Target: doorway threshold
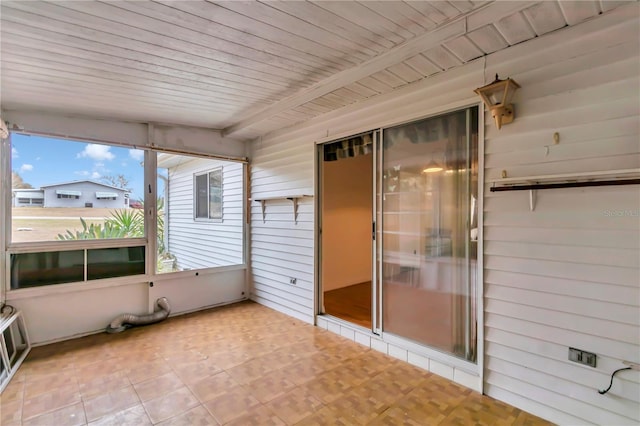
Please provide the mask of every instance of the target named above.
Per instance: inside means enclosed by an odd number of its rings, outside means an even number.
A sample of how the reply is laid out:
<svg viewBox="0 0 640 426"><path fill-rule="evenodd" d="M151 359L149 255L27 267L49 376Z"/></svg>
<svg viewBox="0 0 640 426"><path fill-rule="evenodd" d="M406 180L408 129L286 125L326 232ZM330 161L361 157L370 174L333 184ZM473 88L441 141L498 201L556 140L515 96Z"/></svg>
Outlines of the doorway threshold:
<svg viewBox="0 0 640 426"><path fill-rule="evenodd" d="M360 326L327 314L318 314L316 318L316 326L322 328L365 346L443 377L478 392L483 393L482 379L477 371L473 371L453 357L445 356L426 349L418 350L412 342L406 342L402 339L395 336L391 339L386 339L382 336L375 334L370 330ZM435 358L428 355L424 352L434 352Z"/></svg>

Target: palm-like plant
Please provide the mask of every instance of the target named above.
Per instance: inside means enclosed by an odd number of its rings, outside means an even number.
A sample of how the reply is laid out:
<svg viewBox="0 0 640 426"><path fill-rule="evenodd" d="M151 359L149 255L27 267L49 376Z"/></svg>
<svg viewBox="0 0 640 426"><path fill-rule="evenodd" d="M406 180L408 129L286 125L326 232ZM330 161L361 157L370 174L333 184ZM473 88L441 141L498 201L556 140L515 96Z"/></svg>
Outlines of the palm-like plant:
<svg viewBox="0 0 640 426"><path fill-rule="evenodd" d="M106 222L104 225L92 223L89 226L83 218L80 219L83 229L79 231L75 231L67 230L65 234L58 234L57 239L60 240L81 240L96 239L119 238L123 238L126 236L124 230Z"/></svg>
<svg viewBox="0 0 640 426"><path fill-rule="evenodd" d="M125 209L123 210L119 210L111 211L111 217L107 218L105 222L105 226L108 225L116 229L120 229L124 233L124 237L144 237L144 220L142 212L139 210Z"/></svg>
<svg viewBox="0 0 640 426"><path fill-rule="evenodd" d="M58 234L57 240L76 240L97 239L120 238L139 238L144 237L144 209L140 210L136 209L122 209L109 212L112 215L106 219L104 225L91 223L89 226L83 218L80 219L83 229L74 231L68 230L63 234ZM164 242L164 215L162 214L164 207L164 198L158 198L157 203L157 236L158 252L161 256L167 251Z"/></svg>

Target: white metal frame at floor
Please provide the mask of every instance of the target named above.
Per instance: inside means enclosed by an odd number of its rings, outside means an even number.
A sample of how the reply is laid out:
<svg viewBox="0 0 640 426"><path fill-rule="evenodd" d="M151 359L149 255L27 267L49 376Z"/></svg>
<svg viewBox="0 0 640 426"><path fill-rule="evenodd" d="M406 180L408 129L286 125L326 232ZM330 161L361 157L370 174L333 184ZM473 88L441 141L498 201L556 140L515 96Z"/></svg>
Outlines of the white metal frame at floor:
<svg viewBox="0 0 640 426"><path fill-rule="evenodd" d="M2 393L23 362L30 351L31 347L30 341L21 311L15 310L5 304L4 309L10 308L12 312L7 315L0 314L0 394ZM9 347L6 342L10 343Z"/></svg>

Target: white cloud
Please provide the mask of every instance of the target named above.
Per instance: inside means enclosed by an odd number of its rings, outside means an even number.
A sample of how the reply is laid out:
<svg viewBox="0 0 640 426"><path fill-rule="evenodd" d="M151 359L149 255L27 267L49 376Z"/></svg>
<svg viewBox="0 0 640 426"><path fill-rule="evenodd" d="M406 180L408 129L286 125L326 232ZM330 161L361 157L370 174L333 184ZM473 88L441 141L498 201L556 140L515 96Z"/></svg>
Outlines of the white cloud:
<svg viewBox="0 0 640 426"><path fill-rule="evenodd" d="M32 171L34 167L30 164L23 164L20 168L20 172L23 172Z"/></svg>
<svg viewBox="0 0 640 426"><path fill-rule="evenodd" d="M109 146L94 144L88 144L83 151L78 154L76 158L89 158L95 160L95 161L112 160L116 157L114 154L110 152L110 148Z"/></svg>
<svg viewBox="0 0 640 426"><path fill-rule="evenodd" d="M100 179L102 177L100 173L96 172L93 172L91 175L91 179Z"/></svg>
<svg viewBox="0 0 640 426"><path fill-rule="evenodd" d="M129 152L129 156L133 159L137 161L142 161L144 157L144 152L143 150L135 149L130 149Z"/></svg>
<svg viewBox="0 0 640 426"><path fill-rule="evenodd" d="M94 164L94 167L97 168L101 168L105 166L105 164L100 162L98 162Z"/></svg>
<svg viewBox="0 0 640 426"><path fill-rule="evenodd" d="M90 173L88 171L84 170L83 171L79 171L73 172L76 174L82 176L89 176Z"/></svg>
<svg viewBox="0 0 640 426"><path fill-rule="evenodd" d="M12 159L13 158L19 158L19 155L17 149L16 149L12 147L11 152Z"/></svg>

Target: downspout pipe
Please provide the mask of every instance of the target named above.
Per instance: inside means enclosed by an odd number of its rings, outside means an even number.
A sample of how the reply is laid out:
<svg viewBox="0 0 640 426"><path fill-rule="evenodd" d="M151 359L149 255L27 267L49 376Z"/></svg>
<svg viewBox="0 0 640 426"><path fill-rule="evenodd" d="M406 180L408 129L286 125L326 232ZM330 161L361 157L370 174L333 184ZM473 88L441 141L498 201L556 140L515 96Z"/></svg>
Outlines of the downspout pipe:
<svg viewBox="0 0 640 426"><path fill-rule="evenodd" d="M155 301L158 309L153 313L145 315L127 314L123 314L117 317L107 326L106 331L108 333L119 333L133 326L146 325L158 322L164 320L169 316L171 309L168 299L165 297L161 297Z"/></svg>

